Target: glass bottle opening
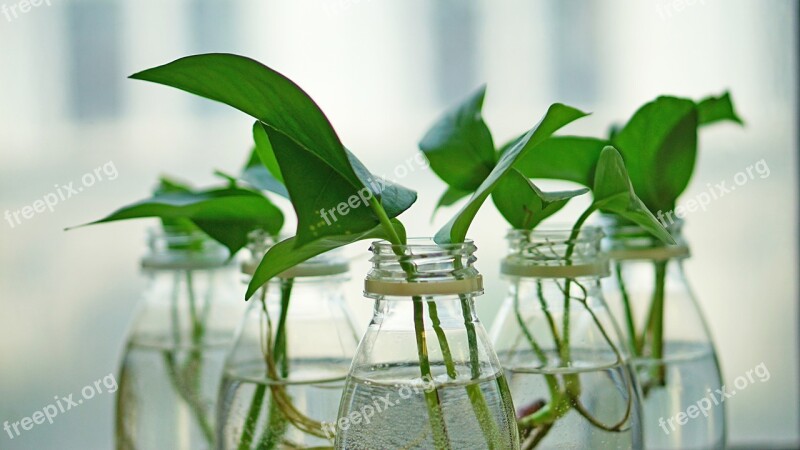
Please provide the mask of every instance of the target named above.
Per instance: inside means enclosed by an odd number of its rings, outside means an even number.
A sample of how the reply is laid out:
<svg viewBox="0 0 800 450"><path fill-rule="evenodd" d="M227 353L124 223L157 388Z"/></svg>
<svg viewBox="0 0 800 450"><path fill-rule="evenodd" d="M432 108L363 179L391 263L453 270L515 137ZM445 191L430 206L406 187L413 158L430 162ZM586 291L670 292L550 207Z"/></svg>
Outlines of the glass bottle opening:
<svg viewBox="0 0 800 450"><path fill-rule="evenodd" d="M149 229L147 234L148 252L142 259L141 263L143 268L157 270L186 270L219 268L225 266L229 263L229 251L222 245L212 239L207 235L199 230L189 231L172 227L160 227Z"/></svg>
<svg viewBox="0 0 800 450"><path fill-rule="evenodd" d="M365 281L365 296L371 298L429 296L436 295L479 295L483 293L482 277L474 266L476 246L470 239L462 243L440 245L428 238L409 238L406 245L395 245L387 241L374 241L369 249L374 253L370 261L374 264Z"/></svg>
<svg viewBox="0 0 800 450"><path fill-rule="evenodd" d="M672 245L662 242L642 227L627 221L622 220L614 216L604 215L601 220L601 225L606 237L603 243L603 248L613 260L629 260L636 259L653 260L684 259L690 256L690 251L682 232L684 221L676 217L670 223L662 223L675 240L676 244Z"/></svg>
<svg viewBox="0 0 800 450"><path fill-rule="evenodd" d="M504 275L522 277L567 278L586 276L605 276L609 275L608 262L601 249L601 243L604 233L597 227L585 227L577 231L565 229L510 230L507 235L509 246L509 252L502 262L501 271Z"/></svg>

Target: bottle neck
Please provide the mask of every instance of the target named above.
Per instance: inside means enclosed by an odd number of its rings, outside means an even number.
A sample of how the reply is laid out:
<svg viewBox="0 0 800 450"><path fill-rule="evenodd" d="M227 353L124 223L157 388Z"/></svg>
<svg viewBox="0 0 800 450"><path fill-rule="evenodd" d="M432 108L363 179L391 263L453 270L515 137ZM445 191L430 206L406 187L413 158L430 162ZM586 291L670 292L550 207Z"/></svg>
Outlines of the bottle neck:
<svg viewBox="0 0 800 450"><path fill-rule="evenodd" d="M501 265L501 273L508 277L535 279L574 279L578 278L595 279L609 275L607 260L601 252L600 245L603 234L597 227L586 227L578 231L562 229L558 230L513 230L508 233L509 250Z"/></svg>
<svg viewBox="0 0 800 450"><path fill-rule="evenodd" d="M612 260L619 261L648 261L652 262L667 261L679 261L689 257L691 253L682 231L684 223L680 218L665 225L676 243L672 245L664 243L653 236L649 232L638 225L622 221L616 217L604 216L602 220L604 232L606 236L603 242L603 248Z"/></svg>
<svg viewBox="0 0 800 450"><path fill-rule="evenodd" d="M409 245L394 245L385 241L374 242L371 248L373 255L371 261L374 265L365 280L365 295L376 300L393 300L448 297L460 298L477 296L483 293L482 277L474 266L476 246L470 241L460 244L439 245L428 239L408 239Z"/></svg>
<svg viewBox="0 0 800 450"><path fill-rule="evenodd" d="M219 269L230 265L229 253L226 248L200 231L189 231L165 227L149 230L147 239L148 245L148 251L141 261L143 269L155 271L197 271Z"/></svg>

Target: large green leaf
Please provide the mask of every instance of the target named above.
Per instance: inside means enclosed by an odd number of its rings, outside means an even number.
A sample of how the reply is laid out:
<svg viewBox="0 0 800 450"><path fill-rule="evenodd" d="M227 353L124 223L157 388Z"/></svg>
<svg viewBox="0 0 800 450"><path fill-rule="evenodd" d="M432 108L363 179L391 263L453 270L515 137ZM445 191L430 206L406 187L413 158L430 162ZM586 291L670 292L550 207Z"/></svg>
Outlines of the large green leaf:
<svg viewBox="0 0 800 450"><path fill-rule="evenodd" d="M571 181L590 188L593 184L597 161L602 150L609 143L605 140L585 137L565 136L554 136L544 141L518 160L514 167L528 178L555 179Z"/></svg>
<svg viewBox="0 0 800 450"><path fill-rule="evenodd" d="M229 105L246 113L295 142L297 146L325 161L328 166L353 185L358 185L359 181L350 165L343 146L327 118L313 100L296 84L278 72L252 59L232 54L204 54L181 58L171 63L134 74L130 78L149 81L170 86Z"/></svg>
<svg viewBox="0 0 800 450"><path fill-rule="evenodd" d="M743 125L745 124L736 112L729 92L725 92L721 95L716 97L712 96L706 98L700 101L697 105L699 120L699 125L703 126L722 121L731 121Z"/></svg>
<svg viewBox="0 0 800 450"><path fill-rule="evenodd" d="M593 192L594 196L594 202L591 209L597 209L620 216L637 224L665 243L674 243L674 239L665 228L648 209L644 203L637 197L620 153L613 146L607 146L603 150L598 161Z"/></svg>
<svg viewBox="0 0 800 450"><path fill-rule="evenodd" d="M271 234L277 234L283 225L284 217L280 210L260 193L246 189L232 188L226 188L196 192L176 190L169 190L121 208L107 216L88 225L149 217L160 218L167 223L179 220L189 220L208 235L227 247L232 256L247 243L247 234L256 229L262 229Z"/></svg>
<svg viewBox="0 0 800 450"><path fill-rule="evenodd" d="M492 194L492 200L500 212L513 228L531 230L544 220L558 211L572 198L586 193L590 190L585 188L579 190L556 192L543 192L530 180L516 169L512 170L504 176L497 185Z"/></svg>
<svg viewBox="0 0 800 450"><path fill-rule="evenodd" d="M674 209L676 199L686 188L692 175L696 157L697 145L698 112L694 101L673 97L660 97L640 108L614 138L611 144L618 149L626 163L635 191L651 211L668 211Z"/></svg>
<svg viewBox="0 0 800 450"><path fill-rule="evenodd" d="M458 243L464 241L470 225L480 208L504 175L510 171L515 163L533 148L540 144L558 130L569 123L586 115L586 113L562 104L553 104L539 123L516 142L500 159L490 174L481 184L464 207L441 229L435 234L435 241L440 244L449 243Z"/></svg>
<svg viewBox="0 0 800 450"><path fill-rule="evenodd" d="M270 248L255 271L248 287L246 298L248 299L262 286L275 276L313 257L337 248L366 239L386 239L385 232L380 225L361 233L326 237L300 245L299 245L295 237L283 241ZM393 218L392 223L397 232L405 237L405 231L401 223Z"/></svg>
<svg viewBox="0 0 800 450"><path fill-rule="evenodd" d="M420 141L419 148L425 154L433 171L450 186L463 191L474 191L487 177L495 165L495 151L491 134L481 115L485 94L484 85L461 104L441 117Z"/></svg>

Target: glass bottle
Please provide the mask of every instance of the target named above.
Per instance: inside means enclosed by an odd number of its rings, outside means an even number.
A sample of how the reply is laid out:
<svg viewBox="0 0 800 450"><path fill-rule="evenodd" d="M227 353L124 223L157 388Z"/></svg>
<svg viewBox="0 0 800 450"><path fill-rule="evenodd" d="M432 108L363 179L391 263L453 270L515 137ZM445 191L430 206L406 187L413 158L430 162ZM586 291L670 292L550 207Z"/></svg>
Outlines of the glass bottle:
<svg viewBox="0 0 800 450"><path fill-rule="evenodd" d="M723 386L716 353L706 323L684 275L683 262L691 254L682 233L683 221L675 221L668 228L678 245L668 246L653 238L638 226L618 223L608 218L604 228L607 235L605 246L612 261L612 276L607 281L606 291L625 334L642 388L646 447L654 449L690 448L716 449L725 447L725 407L715 391Z"/></svg>
<svg viewBox="0 0 800 450"><path fill-rule="evenodd" d="M229 261L228 250L201 233L166 228L150 231L148 239L149 251L142 261L142 269L148 280L148 285L127 342L122 364L116 408L116 448L120 450L167 448L182 450L211 449L215 444L215 407L224 358L244 311L243 290L238 282L236 266Z"/></svg>
<svg viewBox="0 0 800 450"><path fill-rule="evenodd" d="M528 231L514 230L508 233L509 252L502 262L501 272L508 281L508 294L492 327L492 340L508 379L516 411L522 449L569 448L642 449L641 409L639 393L620 333L603 298L600 279L608 274L608 264L600 250L602 233L598 228L587 227L574 234L571 230Z"/></svg>
<svg viewBox="0 0 800 450"><path fill-rule="evenodd" d="M344 284L349 278L349 264L338 251L318 256L287 271L272 280L253 296L233 349L226 362L219 403L220 449L275 449L330 448L333 443L333 429L326 425L335 421L346 375L358 342L351 314L345 302ZM268 247L269 241L257 237L250 246L253 257L244 267L244 272L251 274Z"/></svg>
<svg viewBox="0 0 800 450"><path fill-rule="evenodd" d="M501 366L475 313L474 298L483 293L482 278L473 265L476 247L472 242L440 246L427 239L409 239L409 245L393 245L384 241L372 243L372 269L366 277L365 296L375 300L373 318L359 345L349 373L335 428L337 449L475 449L480 448L517 449L518 441L512 404Z"/></svg>

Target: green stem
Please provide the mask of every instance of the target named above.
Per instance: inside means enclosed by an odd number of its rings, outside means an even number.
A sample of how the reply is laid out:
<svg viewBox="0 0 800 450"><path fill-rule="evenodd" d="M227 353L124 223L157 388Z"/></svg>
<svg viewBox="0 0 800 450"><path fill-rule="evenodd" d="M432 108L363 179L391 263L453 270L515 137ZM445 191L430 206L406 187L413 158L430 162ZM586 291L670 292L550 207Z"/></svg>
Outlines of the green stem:
<svg viewBox="0 0 800 450"><path fill-rule="evenodd" d="M277 365L280 372L280 376L283 380L289 376L289 370L287 350L286 328L286 324L291 296L294 283L294 278L281 279L281 298L280 313L277 327L275 337L274 347L272 352L274 360ZM278 447L286 431L287 420L276 401L271 401L269 407L266 428L263 434L260 442L257 448L260 450L271 450Z"/></svg>
<svg viewBox="0 0 800 450"><path fill-rule="evenodd" d="M640 342L637 338L637 333L635 327L632 307L622 271L622 264L619 262L615 262L615 275L620 291L623 304L630 350L635 357L641 354Z"/></svg>
<svg viewBox="0 0 800 450"><path fill-rule="evenodd" d="M518 290L514 298L515 314L518 324L529 344L539 359L542 364L546 366L548 362L548 358L546 354L536 341L533 335L526 325L520 309ZM551 402L554 402L559 395L560 389L556 376L546 373L545 378L547 382L551 398ZM555 334L555 328L551 329ZM553 323L550 327L554 327Z"/></svg>
<svg viewBox="0 0 800 450"><path fill-rule="evenodd" d="M434 444L437 449L444 448L449 448L449 442L437 389L429 390L425 389L424 393L433 435ZM417 348L420 365L420 370L423 380L427 380L432 383L434 383L430 366L427 347L424 319L423 303L420 299L414 298L414 323L417 340Z"/></svg>
<svg viewBox="0 0 800 450"><path fill-rule="evenodd" d="M414 311L414 323L417 346L418 357L420 364L420 371L422 379L434 383L433 377L430 365L427 347L427 338L425 328L423 302L421 297L416 296L412 298ZM449 441L437 389L431 390L426 389L424 394L435 445L437 449L444 448L449 448ZM374 195L370 200L371 207L377 216L389 240L393 245L394 251L401 259L400 263L409 278L413 277L414 267L402 261L404 254L398 247L405 244L396 231L384 209Z"/></svg>
<svg viewBox="0 0 800 450"><path fill-rule="evenodd" d="M655 371L655 384L662 387L665 383L665 376L664 365L661 363L664 356L664 314L665 286L667 261L659 261L655 263L655 288L653 298L651 313L651 334L652 338L651 345L651 357L656 362Z"/></svg>
<svg viewBox="0 0 800 450"><path fill-rule="evenodd" d="M570 353L570 291L571 279L567 278L564 284L564 301L562 333L562 345L560 355L562 364L569 365L571 357ZM595 205L591 205L579 218L574 225L569 237L568 244L565 253L565 265L572 265L571 257L574 252L575 242L584 223L596 209ZM580 392L579 383L577 381L569 386L578 393Z"/></svg>
<svg viewBox="0 0 800 450"><path fill-rule="evenodd" d="M261 411L267 387L266 384L259 384L256 388L243 428L241 436L239 440L238 450L249 450L252 442L255 436L255 430ZM261 302L263 313L267 315L266 298L268 284L261 288L260 302ZM267 332L271 334L272 331Z"/></svg>
<svg viewBox="0 0 800 450"><path fill-rule="evenodd" d="M188 297L191 322L191 347L187 360L179 370L174 351L165 351L164 358L168 375L176 392L192 412L205 440L212 446L215 438L213 426L204 407L201 385L202 365L202 347L205 330L203 324L196 313L196 302L191 271L186 271L185 276ZM172 317L173 336L175 349L179 349L181 340L179 314L179 278L176 273L176 288L173 292Z"/></svg>
<svg viewBox="0 0 800 450"><path fill-rule="evenodd" d="M466 388L467 393L489 448L493 449L500 438L500 432L492 416L485 398L478 384L469 383ZM438 448L449 448L449 440L441 409L441 404L437 391L432 391L430 396L426 391L426 399L434 435L434 444ZM422 377L433 380L428 357L421 298L414 297L414 317L418 351ZM460 296L468 339L471 367L471 376L474 381L480 377L480 366L477 337L472 319L472 309L466 296ZM457 375L455 366L446 336L440 325L435 301L428 301L429 315L441 349L448 376L454 380ZM391 242L396 245L403 244L380 203L374 197L370 200L372 208L376 213ZM411 280L415 271L414 267L401 261L401 265ZM404 256L400 250L396 248L395 252L400 257ZM456 270L460 265L460 260L456 260Z"/></svg>
<svg viewBox="0 0 800 450"><path fill-rule="evenodd" d="M438 316L438 310L435 301L428 301L427 303L429 315L431 319L431 323L438 340L449 379L457 379L457 373L451 351L445 334Z"/></svg>

